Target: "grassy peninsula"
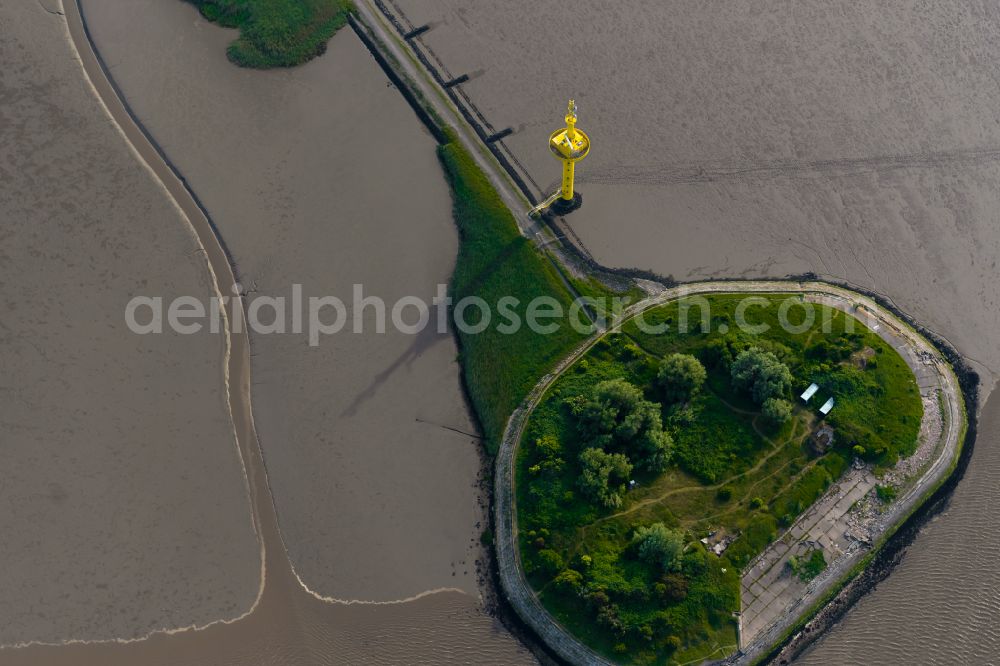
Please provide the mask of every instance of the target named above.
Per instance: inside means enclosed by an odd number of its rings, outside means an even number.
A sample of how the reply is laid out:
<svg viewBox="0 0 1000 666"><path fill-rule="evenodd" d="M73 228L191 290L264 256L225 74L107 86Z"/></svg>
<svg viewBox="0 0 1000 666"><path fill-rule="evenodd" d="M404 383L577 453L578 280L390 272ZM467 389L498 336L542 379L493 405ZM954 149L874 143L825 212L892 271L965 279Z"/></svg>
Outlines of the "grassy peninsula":
<svg viewBox="0 0 1000 666"><path fill-rule="evenodd" d="M644 332L634 320L603 338L556 381L531 416L517 459L517 497L520 546L525 572L549 611L586 643L619 663L689 663L732 652L737 641L734 613L740 610L740 571L837 480L856 457L886 467L914 450L923 411L916 381L902 358L876 334L841 312L815 304L816 322L793 334L778 324L781 304L800 296L761 296L747 318L768 330L752 334L735 325L741 295L715 295L700 300L711 311L701 320L701 306L691 306L693 322L687 333L678 332L688 301L675 302L646 313L645 323L667 325L665 332ZM818 550L791 572L806 581L826 565ZM807 404L797 396L814 381L821 387ZM831 396L836 404L826 419L817 410ZM826 426L834 431L832 444L815 438Z"/></svg>
<svg viewBox="0 0 1000 666"><path fill-rule="evenodd" d="M465 297L480 297L495 312L500 298L511 297L518 300L511 310L523 320L529 302L537 297L550 296L567 311L573 298L551 263L519 231L515 221L495 190L469 154L455 141L439 147L439 155L453 194L454 216L460 234L460 248L451 285L451 294L456 303ZM463 375L472 401L483 427L489 453L495 453L507 419L541 377L585 337L563 322L555 333L537 334L524 325L512 333L500 332L494 322L479 334L459 331ZM475 308L470 308L467 321L475 321Z"/></svg>
<svg viewBox="0 0 1000 666"><path fill-rule="evenodd" d="M325 50L327 41L347 22L347 14L351 7L350 0L189 0L197 6L205 18L226 27L240 29L240 36L227 48L228 58L240 66L263 69L295 66L322 54Z"/></svg>

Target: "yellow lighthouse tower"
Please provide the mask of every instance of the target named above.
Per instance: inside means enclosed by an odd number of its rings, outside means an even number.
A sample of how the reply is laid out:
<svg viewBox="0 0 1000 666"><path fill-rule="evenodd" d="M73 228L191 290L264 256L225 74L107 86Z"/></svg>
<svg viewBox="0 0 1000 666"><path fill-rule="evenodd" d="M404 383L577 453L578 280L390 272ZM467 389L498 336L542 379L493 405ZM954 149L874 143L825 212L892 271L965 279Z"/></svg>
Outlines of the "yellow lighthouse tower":
<svg viewBox="0 0 1000 666"><path fill-rule="evenodd" d="M577 114L577 108L574 100L570 100L565 118L566 126L552 133L549 140L549 147L555 157L562 161L563 167L561 187L557 196L553 196L548 202L555 211L565 213L580 206L582 199L574 190L575 163L586 157L590 149L590 139L584 132L576 128Z"/></svg>

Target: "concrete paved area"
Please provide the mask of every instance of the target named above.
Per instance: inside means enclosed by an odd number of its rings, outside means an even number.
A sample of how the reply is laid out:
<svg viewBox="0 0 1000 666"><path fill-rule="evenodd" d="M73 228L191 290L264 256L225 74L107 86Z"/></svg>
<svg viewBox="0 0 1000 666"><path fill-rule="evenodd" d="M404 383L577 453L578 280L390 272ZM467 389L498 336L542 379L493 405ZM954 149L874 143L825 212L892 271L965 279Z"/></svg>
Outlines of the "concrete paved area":
<svg viewBox="0 0 1000 666"><path fill-rule="evenodd" d="M802 555L817 547L822 549L828 561L865 546L850 533L846 516L853 505L875 487L876 479L867 469L857 470L852 469L840 482L832 486L826 495L801 516L790 529L744 572L742 583L742 635L755 636L801 598L808 586L787 568L789 557Z"/></svg>

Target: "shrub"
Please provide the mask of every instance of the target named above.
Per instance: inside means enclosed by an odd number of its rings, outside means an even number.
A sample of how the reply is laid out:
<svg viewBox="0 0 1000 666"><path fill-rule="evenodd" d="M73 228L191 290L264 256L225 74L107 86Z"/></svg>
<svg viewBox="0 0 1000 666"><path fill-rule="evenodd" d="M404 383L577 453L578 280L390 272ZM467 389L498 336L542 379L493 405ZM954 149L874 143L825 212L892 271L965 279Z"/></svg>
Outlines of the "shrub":
<svg viewBox="0 0 1000 666"><path fill-rule="evenodd" d="M675 429L685 428L694 424L697 418L696 411L689 405L684 405L676 404L670 408L667 418L668 424Z"/></svg>
<svg viewBox="0 0 1000 666"><path fill-rule="evenodd" d="M659 366L656 382L657 386L667 403L689 402L701 389L707 376L706 370L700 361L691 355L675 353L664 359Z"/></svg>
<svg viewBox="0 0 1000 666"><path fill-rule="evenodd" d="M574 593L578 592L581 586L583 578L581 573L573 569L565 569L556 576L553 580L553 584L556 588L565 593Z"/></svg>
<svg viewBox="0 0 1000 666"><path fill-rule="evenodd" d="M687 597L689 588L688 581L683 575L676 573L669 573L664 575L658 585L662 587L661 595L668 603L676 603L682 601Z"/></svg>
<svg viewBox="0 0 1000 666"><path fill-rule="evenodd" d="M691 580L704 574L708 569L708 554L703 545L699 542L694 542L689 550L684 554L682 564L682 573Z"/></svg>
<svg viewBox="0 0 1000 666"><path fill-rule="evenodd" d="M680 567L680 559L684 546L684 535L682 531L669 529L662 523L655 523L647 527L637 527L632 542L638 545L638 552L640 560L659 566L665 571L677 571Z"/></svg>
<svg viewBox="0 0 1000 666"><path fill-rule="evenodd" d="M898 491L896 487L889 485L884 486L882 485L877 485L876 490L877 498L884 503L888 504L896 499Z"/></svg>
<svg viewBox="0 0 1000 666"><path fill-rule="evenodd" d="M788 568L803 581L808 582L812 580L822 572L826 568L827 564L822 550L818 549L814 549L809 552L807 556L801 557L791 556L787 563Z"/></svg>
<svg viewBox="0 0 1000 666"><path fill-rule="evenodd" d="M550 459L558 457L562 451L562 447L558 439L550 434L537 439L535 444L538 455L541 459Z"/></svg>
<svg viewBox="0 0 1000 666"><path fill-rule="evenodd" d="M632 470L632 466L624 455L619 453L610 454L598 448L590 448L583 451L580 456L581 474L578 480L578 484L581 490L588 498L608 508L614 508L621 505L626 483Z"/></svg>
<svg viewBox="0 0 1000 666"><path fill-rule="evenodd" d="M767 398L762 405L762 412L765 418L772 424L779 425L785 422L791 417L792 411L792 405L786 400L779 398Z"/></svg>
<svg viewBox="0 0 1000 666"><path fill-rule="evenodd" d="M717 369L728 369L738 353L738 343L731 337L711 339L702 349L700 353L701 358L705 365Z"/></svg>
<svg viewBox="0 0 1000 666"><path fill-rule="evenodd" d="M649 471L663 471L669 462L672 443L670 436L663 430L659 406L644 399L641 391L627 381L618 379L598 383L589 398L578 397L570 401L571 411L576 423L578 433L585 445L624 454L634 466Z"/></svg>
<svg viewBox="0 0 1000 666"><path fill-rule="evenodd" d="M549 549L539 551L537 556L538 570L547 576L553 576L563 568L563 559L556 551Z"/></svg>
<svg viewBox="0 0 1000 666"><path fill-rule="evenodd" d="M764 351L758 347L752 347L738 354L730 369L734 389L749 391L756 404L763 404L768 398L779 398L785 395L791 387L792 377L790 370L771 352Z"/></svg>
<svg viewBox="0 0 1000 666"><path fill-rule="evenodd" d="M529 473L533 476L546 474L550 476L555 476L559 474L566 463L561 456L563 450L559 441L555 436L547 435L536 440L535 445L537 463L528 468Z"/></svg>
<svg viewBox="0 0 1000 666"><path fill-rule="evenodd" d="M842 456L835 452L830 452L823 457L819 463L828 473L832 481L833 480L839 479L846 470L848 466L848 461Z"/></svg>

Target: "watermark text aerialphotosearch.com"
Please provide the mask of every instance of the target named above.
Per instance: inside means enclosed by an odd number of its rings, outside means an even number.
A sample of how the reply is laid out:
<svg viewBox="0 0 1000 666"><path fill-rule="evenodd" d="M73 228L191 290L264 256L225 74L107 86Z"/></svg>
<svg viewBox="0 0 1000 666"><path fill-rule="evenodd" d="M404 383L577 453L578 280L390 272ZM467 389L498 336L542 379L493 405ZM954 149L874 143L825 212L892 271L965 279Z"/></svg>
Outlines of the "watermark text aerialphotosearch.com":
<svg viewBox="0 0 1000 666"><path fill-rule="evenodd" d="M404 296L390 302L378 296L365 294L364 285L353 284L348 300L332 295L304 297L302 284L292 284L290 296L273 296L245 293L239 285L233 287L234 296L215 296L205 299L186 295L167 300L160 296L137 295L126 304L124 321L132 332L143 335L171 332L188 335L206 331L217 333L227 330L224 321L229 321L234 332L243 332L243 316L226 317L226 308L237 306L246 309L246 326L257 335L307 334L310 347L319 345L322 337L347 332L384 334L389 330L414 336L432 327L438 333L447 333L451 325L464 334L479 334L491 328L502 334L515 334L525 326L536 334L553 334L568 326L584 336L617 324L631 301L628 296L579 297L567 306L549 295L523 302L514 296L502 296L493 304L475 295L455 300L442 283L430 301L417 296ZM702 296L680 296L677 323L647 321L641 312L632 319L643 333L660 334L675 326L677 332L727 333L731 327L726 321L713 327L710 301ZM826 333L833 327L832 312L791 295L777 303L778 325L791 334L805 334L819 321ZM759 296L745 296L736 306L732 326L753 336L766 332L771 325L757 320L753 313L776 306L773 300ZM854 320L846 317L843 326L850 329Z"/></svg>

